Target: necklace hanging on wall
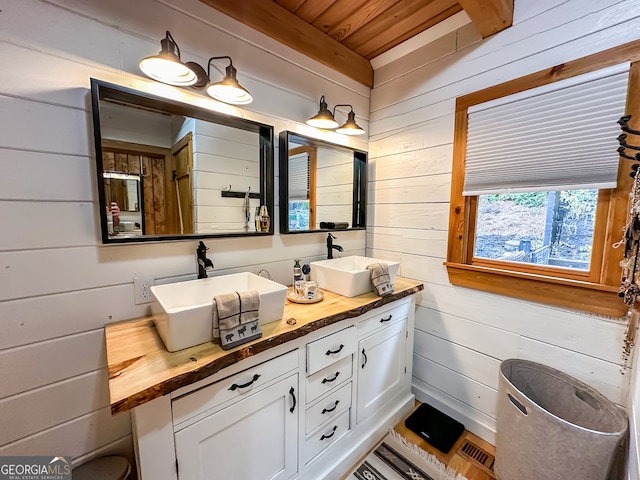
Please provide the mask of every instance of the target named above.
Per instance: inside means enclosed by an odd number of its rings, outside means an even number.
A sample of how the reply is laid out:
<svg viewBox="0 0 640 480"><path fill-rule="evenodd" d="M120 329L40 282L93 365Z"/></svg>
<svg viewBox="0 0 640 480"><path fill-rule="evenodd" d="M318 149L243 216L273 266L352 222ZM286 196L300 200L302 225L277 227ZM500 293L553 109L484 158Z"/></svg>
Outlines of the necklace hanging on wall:
<svg viewBox="0 0 640 480"><path fill-rule="evenodd" d="M639 163L633 163L630 175L634 179L629 198L627 221L623 238L614 247L624 245L624 254L621 263L622 273L620 289L618 294L629 308L625 317L627 324L622 350L621 367L621 374L626 373L632 349L635 343L636 334L640 317L640 310L635 306L640 296L640 178L638 174ZM624 132L617 139L620 145L617 151L622 158L628 159L636 162L640 161L640 152L630 156L626 149L638 151L640 147L627 142L628 135L640 135L640 131L634 130L628 126L631 116L627 115L620 118L618 122Z"/></svg>

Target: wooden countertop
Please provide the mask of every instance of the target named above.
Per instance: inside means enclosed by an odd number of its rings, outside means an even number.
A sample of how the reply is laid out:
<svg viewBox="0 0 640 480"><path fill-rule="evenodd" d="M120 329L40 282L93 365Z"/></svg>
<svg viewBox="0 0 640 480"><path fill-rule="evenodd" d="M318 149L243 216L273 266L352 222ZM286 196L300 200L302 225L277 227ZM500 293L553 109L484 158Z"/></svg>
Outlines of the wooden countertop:
<svg viewBox="0 0 640 480"><path fill-rule="evenodd" d="M172 353L167 351L154 326L152 316L109 324L105 328L111 410L114 413L125 411L207 377L239 361L300 337L328 325L361 315L373 309L418 292L425 288L420 282L397 277L394 286L394 293L381 298L372 292L349 298L324 290L324 300L314 304L297 304L286 300L283 319L262 326L263 336L259 339L247 343L230 350L223 350L219 345L209 342ZM295 324L290 325L286 322L290 319L295 319Z"/></svg>

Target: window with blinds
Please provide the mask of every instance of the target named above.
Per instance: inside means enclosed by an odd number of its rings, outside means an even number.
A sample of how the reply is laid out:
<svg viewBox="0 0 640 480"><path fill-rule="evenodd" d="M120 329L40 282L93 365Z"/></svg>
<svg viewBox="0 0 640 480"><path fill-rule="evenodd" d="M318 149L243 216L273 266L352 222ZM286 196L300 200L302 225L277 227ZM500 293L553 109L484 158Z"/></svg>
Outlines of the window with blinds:
<svg viewBox="0 0 640 480"><path fill-rule="evenodd" d="M464 190L463 194L469 196L482 194L564 190L613 188L616 184L619 156L616 151L619 128L616 122L624 113L628 86L629 62L535 88L470 107L468 111L468 127Z"/></svg>
<svg viewBox="0 0 640 480"><path fill-rule="evenodd" d="M620 283L620 251L613 246L622 235L632 180L629 176L632 163L621 159L618 152L619 118L629 114L636 122L632 128L640 129L640 83L632 79L640 78L640 64L630 52L630 46L622 46L546 69L457 98L456 109L447 257L446 265L451 284L598 313L618 315L625 308L617 295Z"/></svg>
<svg viewBox="0 0 640 480"><path fill-rule="evenodd" d="M289 196L290 200L306 200L309 198L310 166L309 155L306 153L300 153L289 157L289 171L288 175L289 187Z"/></svg>
<svg viewBox="0 0 640 480"><path fill-rule="evenodd" d="M290 231L301 231L308 230L312 227L314 222L313 215L313 206L311 202L311 185L314 166L312 165L311 154L307 151L289 156L288 172L289 190L288 225Z"/></svg>

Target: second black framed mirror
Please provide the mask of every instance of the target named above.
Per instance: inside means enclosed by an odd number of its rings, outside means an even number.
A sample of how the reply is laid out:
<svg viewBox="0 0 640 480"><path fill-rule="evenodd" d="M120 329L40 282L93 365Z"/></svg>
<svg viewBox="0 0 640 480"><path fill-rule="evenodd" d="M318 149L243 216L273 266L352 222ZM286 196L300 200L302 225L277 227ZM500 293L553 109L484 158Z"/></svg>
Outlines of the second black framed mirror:
<svg viewBox="0 0 640 480"><path fill-rule="evenodd" d="M336 230L363 230L366 226L367 152L309 137L290 131L282 131L279 136L280 206L280 233L289 234Z"/></svg>

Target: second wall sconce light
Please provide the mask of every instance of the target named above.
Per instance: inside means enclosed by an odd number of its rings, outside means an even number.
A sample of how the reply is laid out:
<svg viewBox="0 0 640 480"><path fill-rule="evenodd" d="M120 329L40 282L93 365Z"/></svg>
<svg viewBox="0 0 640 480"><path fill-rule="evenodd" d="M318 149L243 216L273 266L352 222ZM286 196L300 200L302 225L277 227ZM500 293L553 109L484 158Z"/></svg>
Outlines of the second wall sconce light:
<svg viewBox="0 0 640 480"><path fill-rule="evenodd" d="M320 108L318 114L306 121L306 124L318 128L334 130L338 133L348 135L360 135L365 133L365 130L358 125L355 120L355 113L351 104L338 104L333 107L333 114L329 109L324 96L321 96L320 103ZM341 127L334 117L336 107L341 107L341 106L351 108L346 121Z"/></svg>
<svg viewBox="0 0 640 480"><path fill-rule="evenodd" d="M179 47L168 30L166 36L161 41L161 49L160 54L142 59L139 65L141 70L152 79L171 85L185 87L189 86L198 89L202 89L208 85L207 92L210 96L225 103L236 104L249 104L253 99L249 91L240 85L236 77L237 71L233 65L232 60L229 56L216 56L209 59L207 65L207 71L195 62L182 63ZM212 61L217 59L226 59L230 62L226 69L226 73L222 81L215 83L211 83L210 76Z"/></svg>

